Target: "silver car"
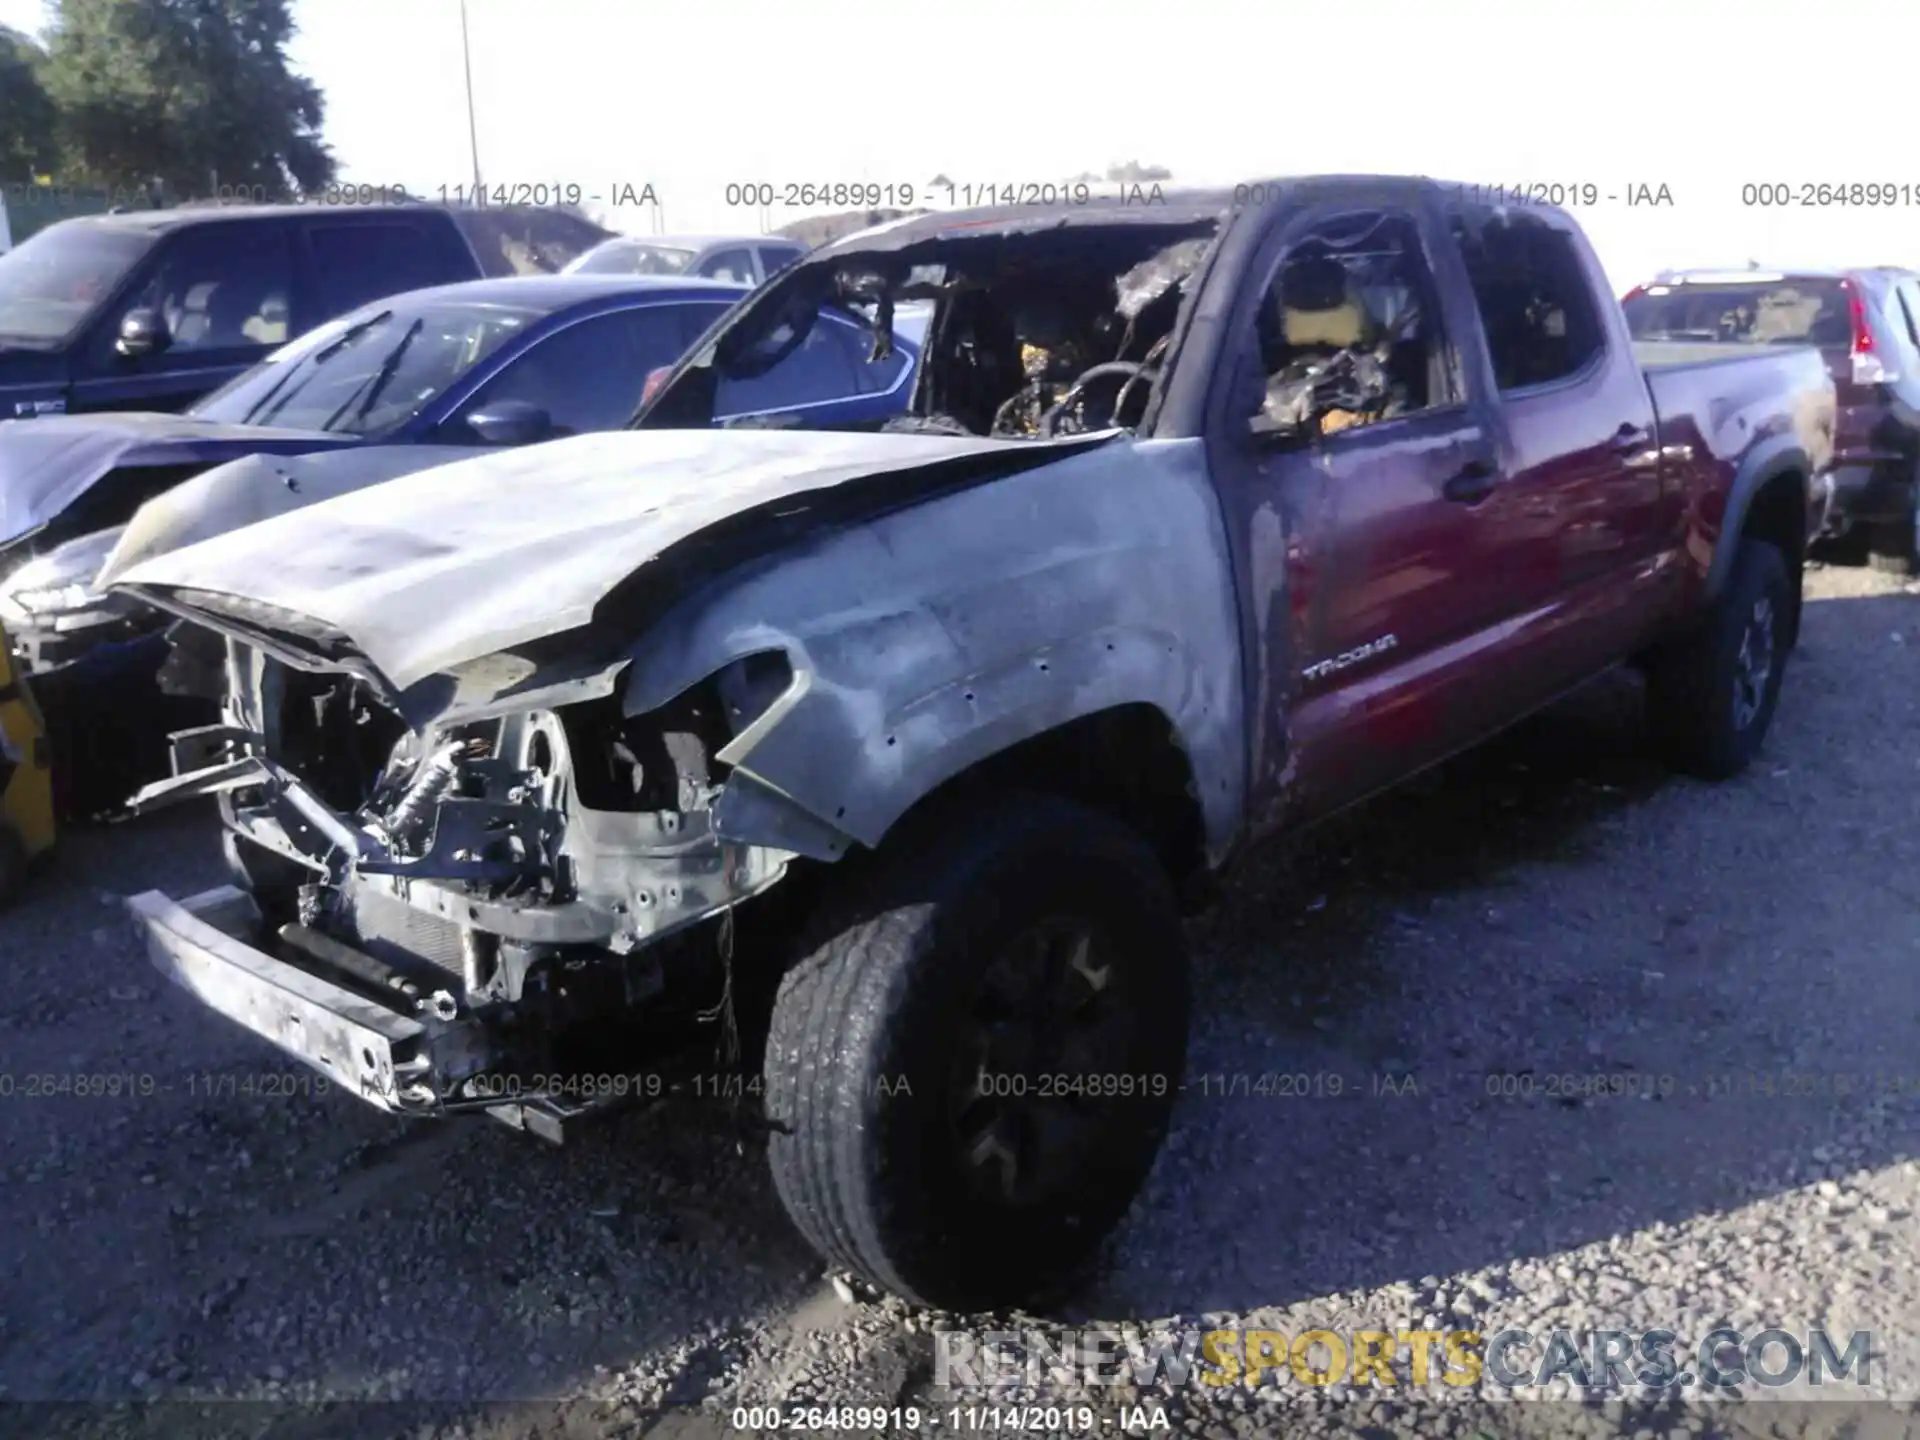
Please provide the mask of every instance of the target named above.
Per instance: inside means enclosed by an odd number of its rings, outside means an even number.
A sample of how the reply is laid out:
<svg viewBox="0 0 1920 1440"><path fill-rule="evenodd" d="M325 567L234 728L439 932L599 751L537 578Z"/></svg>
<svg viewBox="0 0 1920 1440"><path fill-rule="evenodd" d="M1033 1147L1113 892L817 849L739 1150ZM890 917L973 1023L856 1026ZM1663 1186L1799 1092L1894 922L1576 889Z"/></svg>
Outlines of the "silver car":
<svg viewBox="0 0 1920 1440"><path fill-rule="evenodd" d="M757 286L807 252L805 246L788 238L766 235L744 236L683 235L642 237L620 236L604 241L575 258L562 273L685 275L725 280Z"/></svg>

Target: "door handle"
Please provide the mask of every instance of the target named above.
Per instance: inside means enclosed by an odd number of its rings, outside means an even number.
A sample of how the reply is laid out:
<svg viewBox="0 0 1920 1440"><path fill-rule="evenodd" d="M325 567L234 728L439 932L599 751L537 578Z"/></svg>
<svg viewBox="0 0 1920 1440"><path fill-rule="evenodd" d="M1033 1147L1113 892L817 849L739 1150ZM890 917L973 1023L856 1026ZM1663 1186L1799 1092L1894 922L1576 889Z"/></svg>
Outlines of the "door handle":
<svg viewBox="0 0 1920 1440"><path fill-rule="evenodd" d="M1624 422L1606 444L1613 453L1625 455L1644 448L1651 440L1650 432L1643 428Z"/></svg>
<svg viewBox="0 0 1920 1440"><path fill-rule="evenodd" d="M1448 500L1471 505L1485 499L1492 491L1496 482L1495 468L1483 459L1470 462L1443 484L1443 494Z"/></svg>

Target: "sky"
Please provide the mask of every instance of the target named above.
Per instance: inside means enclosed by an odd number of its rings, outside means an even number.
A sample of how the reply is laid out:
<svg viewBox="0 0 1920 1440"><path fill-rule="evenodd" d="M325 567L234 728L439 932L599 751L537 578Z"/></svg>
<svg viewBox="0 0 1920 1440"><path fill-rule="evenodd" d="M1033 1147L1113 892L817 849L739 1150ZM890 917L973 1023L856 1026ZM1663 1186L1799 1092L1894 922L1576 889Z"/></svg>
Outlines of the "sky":
<svg viewBox="0 0 1920 1440"><path fill-rule="evenodd" d="M1554 186L1595 203L1574 205L1619 290L1671 265L1920 264L1920 150L1904 80L1920 47L1920 7L1907 0L1618 1L1578 9L1562 0L1371 0L1364 6L1305 3L980 0L939 7L913 0L731 0L719 5L634 4L627 0L467 0L479 168L486 186L576 194L622 231L756 231L811 211L728 204L728 184L913 186L924 202L936 173L968 186L1047 183L1130 159L1168 167L1179 182L1212 183L1322 172L1414 173L1483 186ZM472 181L458 0L296 0L292 62L326 92L326 134L346 180L436 198ZM1797 201L1799 188L1874 182L1903 202L1891 205L1760 204L1762 184ZM39 31L43 0L0 0L0 24ZM651 185L659 210L610 202ZM1664 188L1671 204L1628 204Z"/></svg>

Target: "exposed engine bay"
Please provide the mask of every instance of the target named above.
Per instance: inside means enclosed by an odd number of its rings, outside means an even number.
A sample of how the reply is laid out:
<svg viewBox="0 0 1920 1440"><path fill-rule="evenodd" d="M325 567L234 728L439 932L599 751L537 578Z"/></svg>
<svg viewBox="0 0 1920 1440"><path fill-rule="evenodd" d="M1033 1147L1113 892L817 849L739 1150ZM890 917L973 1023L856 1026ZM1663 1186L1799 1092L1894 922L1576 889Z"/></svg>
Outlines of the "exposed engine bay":
<svg viewBox="0 0 1920 1440"><path fill-rule="evenodd" d="M1210 251L1216 221L1081 224L1034 231L958 231L893 251L864 255L856 250L828 264L801 268L784 294L756 308L697 361L727 379L766 374L798 349L820 304L838 306L856 315L872 330L875 359L891 354L893 317L898 306L931 301L936 310L926 335L911 412L885 423L883 430L1003 438L1053 438L1139 424L1154 393L1190 283ZM668 403L645 423L699 424L698 402Z"/></svg>
<svg viewBox="0 0 1920 1440"><path fill-rule="evenodd" d="M658 1054L648 1035L686 1037L689 1019L718 1024L723 1053L734 1049L731 906L781 878L791 854L722 842L711 829L711 806L727 768L714 757L792 678L779 656L739 663L659 712L627 720L612 697L413 733L355 677L293 670L236 645L230 662L252 678L233 719L266 718L260 730L230 724L176 735L176 765L218 773L229 863L256 905L281 958L421 1023L426 1039L389 1077L361 1077L362 1092L390 1087L389 1107L404 1111L525 1106L567 1114L631 1096L635 1054ZM590 1094L559 1094L553 1077L587 1069L606 1082Z"/></svg>

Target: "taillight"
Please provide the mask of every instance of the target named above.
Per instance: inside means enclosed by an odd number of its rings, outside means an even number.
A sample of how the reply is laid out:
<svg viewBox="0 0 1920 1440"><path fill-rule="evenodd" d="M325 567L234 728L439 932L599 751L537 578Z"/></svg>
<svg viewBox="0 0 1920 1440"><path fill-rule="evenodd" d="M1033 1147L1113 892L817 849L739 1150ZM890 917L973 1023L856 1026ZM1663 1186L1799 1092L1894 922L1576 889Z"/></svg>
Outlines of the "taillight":
<svg viewBox="0 0 1920 1440"><path fill-rule="evenodd" d="M1849 284L1844 285L1848 295L1852 334L1850 354L1853 383L1861 385L1893 383L1899 376L1885 361L1879 350L1860 290Z"/></svg>
<svg viewBox="0 0 1920 1440"><path fill-rule="evenodd" d="M1647 289L1643 286L1636 286L1624 295L1621 299L1622 304L1632 301L1645 295Z"/></svg>
<svg viewBox="0 0 1920 1440"><path fill-rule="evenodd" d="M672 366L663 366L650 371L644 381L640 402L642 406L650 402L671 372Z"/></svg>

